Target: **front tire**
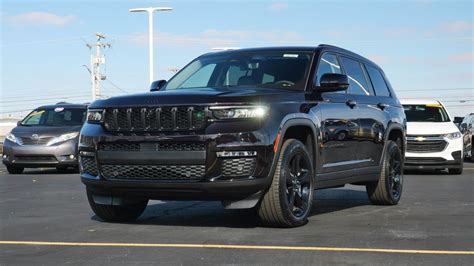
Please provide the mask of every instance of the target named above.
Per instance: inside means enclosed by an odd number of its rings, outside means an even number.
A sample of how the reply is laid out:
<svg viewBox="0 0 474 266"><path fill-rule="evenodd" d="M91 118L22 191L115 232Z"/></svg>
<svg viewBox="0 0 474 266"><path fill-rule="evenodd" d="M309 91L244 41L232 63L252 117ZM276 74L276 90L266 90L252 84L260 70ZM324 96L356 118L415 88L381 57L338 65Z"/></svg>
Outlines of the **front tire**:
<svg viewBox="0 0 474 266"><path fill-rule="evenodd" d="M148 203L148 200L143 200L136 202L127 204L119 205L104 205L95 203L91 192L87 189L87 196L89 204L96 215L103 220L109 222L128 222L135 221L144 211Z"/></svg>
<svg viewBox="0 0 474 266"><path fill-rule="evenodd" d="M6 166L6 167L9 174L22 174L24 170L24 167L20 167L11 165L10 165Z"/></svg>
<svg viewBox="0 0 474 266"><path fill-rule="evenodd" d="M376 182L372 182L366 185L367 194L372 203L378 205L397 205L401 197L403 185L403 157L400 149L396 142L389 140L387 143L387 147L383 158L382 169L379 180Z"/></svg>
<svg viewBox="0 0 474 266"><path fill-rule="evenodd" d="M448 168L448 173L452 175L461 175L463 172L463 162L462 160L459 166L459 168ZM471 154L471 159L473 158Z"/></svg>
<svg viewBox="0 0 474 266"><path fill-rule="evenodd" d="M258 214L262 222L265 226L278 227L294 227L301 226L307 223L312 204L314 185L314 181L312 163L312 159L304 144L300 141L295 139L288 139L283 143L271 186L265 194L258 207Z"/></svg>

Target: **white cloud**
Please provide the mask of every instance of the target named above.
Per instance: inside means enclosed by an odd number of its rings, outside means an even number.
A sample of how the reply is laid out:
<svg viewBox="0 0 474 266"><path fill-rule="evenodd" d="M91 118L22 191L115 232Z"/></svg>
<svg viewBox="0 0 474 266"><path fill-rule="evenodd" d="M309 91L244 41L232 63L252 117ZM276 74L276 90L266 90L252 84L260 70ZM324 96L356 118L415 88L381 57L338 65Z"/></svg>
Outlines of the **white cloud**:
<svg viewBox="0 0 474 266"><path fill-rule="evenodd" d="M473 27L473 23L465 21L452 21L450 22L445 23L441 26L441 30L444 32L450 33L452 34L469 32L469 30L472 34Z"/></svg>
<svg viewBox="0 0 474 266"><path fill-rule="evenodd" d="M75 16L71 15L62 16L51 13L45 12L30 12L28 13L24 13L16 15L10 15L4 16L6 21L11 24L17 26L52 26L61 27L71 22L75 19Z"/></svg>
<svg viewBox="0 0 474 266"><path fill-rule="evenodd" d="M288 9L288 5L287 3L279 2L274 2L276 3L272 3L268 8L269 10L274 11L283 11Z"/></svg>
<svg viewBox="0 0 474 266"><path fill-rule="evenodd" d="M449 62L458 63L473 63L474 61L474 52L464 52L466 53L462 53L454 54L449 56L448 59Z"/></svg>

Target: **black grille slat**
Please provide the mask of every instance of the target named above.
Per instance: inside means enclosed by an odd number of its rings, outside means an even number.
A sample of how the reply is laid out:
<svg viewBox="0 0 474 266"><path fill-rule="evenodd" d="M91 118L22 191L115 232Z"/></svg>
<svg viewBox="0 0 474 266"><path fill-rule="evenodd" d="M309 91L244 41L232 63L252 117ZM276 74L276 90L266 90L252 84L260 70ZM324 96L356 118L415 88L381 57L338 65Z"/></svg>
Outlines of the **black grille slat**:
<svg viewBox="0 0 474 266"><path fill-rule="evenodd" d="M246 176L250 176L253 175L256 163L256 158L236 158L234 159L224 159L222 163L222 172L223 176L230 177Z"/></svg>
<svg viewBox="0 0 474 266"><path fill-rule="evenodd" d="M161 113L160 119L161 127L162 130L172 130L174 125L172 112L171 108L162 108Z"/></svg>
<svg viewBox="0 0 474 266"><path fill-rule="evenodd" d="M205 144L201 142L186 142L182 143L168 142L161 143L156 143L156 151L205 151ZM134 142L128 143L102 143L98 145L98 150L109 151L140 151L140 143Z"/></svg>
<svg viewBox="0 0 474 266"><path fill-rule="evenodd" d="M424 141L408 140L407 143L407 151L410 152L440 152L444 150L447 144L447 142L443 140L428 140Z"/></svg>
<svg viewBox="0 0 474 266"><path fill-rule="evenodd" d="M26 137L21 137L21 144L24 145L45 145L50 141L54 138L52 137L47 137L35 139Z"/></svg>
<svg viewBox="0 0 474 266"><path fill-rule="evenodd" d="M101 165L101 172L105 178L124 179L142 179L165 180L196 180L202 178L205 173L205 165Z"/></svg>
<svg viewBox="0 0 474 266"><path fill-rule="evenodd" d="M157 107L153 108L110 108L105 110L104 125L105 129L109 131L130 132L150 132L173 131L188 131L202 129L206 124L205 108L201 107Z"/></svg>
<svg viewBox="0 0 474 266"><path fill-rule="evenodd" d="M56 158L54 156L48 155L16 155L15 158L18 161L37 161L52 162L56 161Z"/></svg>

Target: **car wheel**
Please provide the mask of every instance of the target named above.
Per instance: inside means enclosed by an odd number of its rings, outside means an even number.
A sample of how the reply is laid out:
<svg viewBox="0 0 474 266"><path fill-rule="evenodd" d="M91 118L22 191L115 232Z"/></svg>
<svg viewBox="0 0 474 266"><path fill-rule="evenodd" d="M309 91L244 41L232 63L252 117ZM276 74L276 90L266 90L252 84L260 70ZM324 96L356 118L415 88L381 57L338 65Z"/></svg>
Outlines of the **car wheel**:
<svg viewBox="0 0 474 266"><path fill-rule="evenodd" d="M94 213L100 218L105 221L116 222L128 222L136 220L144 211L148 203L148 200L144 200L133 203L126 204L120 205L104 205L96 203L93 199L92 193L88 189L87 194L88 201Z"/></svg>
<svg viewBox="0 0 474 266"><path fill-rule="evenodd" d="M384 155L380 177L377 182L372 182L366 185L367 193L370 200L373 204L382 205L396 205L399 201L401 197L403 185L403 163L401 151L396 142L388 140L387 143L387 147Z"/></svg>
<svg viewBox="0 0 474 266"><path fill-rule="evenodd" d="M294 227L301 226L307 223L312 204L314 185L314 180L312 166L312 159L304 144L298 140L294 139L288 139L283 144L271 185L258 206L258 214L263 224L267 226L278 227Z"/></svg>
<svg viewBox="0 0 474 266"><path fill-rule="evenodd" d="M473 143L474 139L473 137L471 140L471 153L470 160L474 162L474 141Z"/></svg>
<svg viewBox="0 0 474 266"><path fill-rule="evenodd" d="M25 168L16 166L10 165L5 167L7 168L7 170L9 174L22 174L24 170L24 169Z"/></svg>
<svg viewBox="0 0 474 266"><path fill-rule="evenodd" d="M463 161L461 161L459 168L448 168L448 173L454 175L461 175L463 172Z"/></svg>

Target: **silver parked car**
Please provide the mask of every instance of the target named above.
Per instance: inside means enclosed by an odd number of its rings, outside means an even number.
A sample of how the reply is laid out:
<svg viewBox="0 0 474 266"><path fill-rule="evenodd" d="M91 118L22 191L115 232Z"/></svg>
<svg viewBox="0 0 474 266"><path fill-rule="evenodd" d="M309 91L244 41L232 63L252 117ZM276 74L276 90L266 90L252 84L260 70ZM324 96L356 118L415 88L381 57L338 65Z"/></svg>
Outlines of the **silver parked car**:
<svg viewBox="0 0 474 266"><path fill-rule="evenodd" d="M55 167L59 170L64 170L70 167L78 168L77 154L77 150L79 134L86 117L87 105L81 104L58 104L39 107L34 110L25 117L6 137L4 143L2 160L10 174L21 174L25 168L50 167Z"/></svg>

